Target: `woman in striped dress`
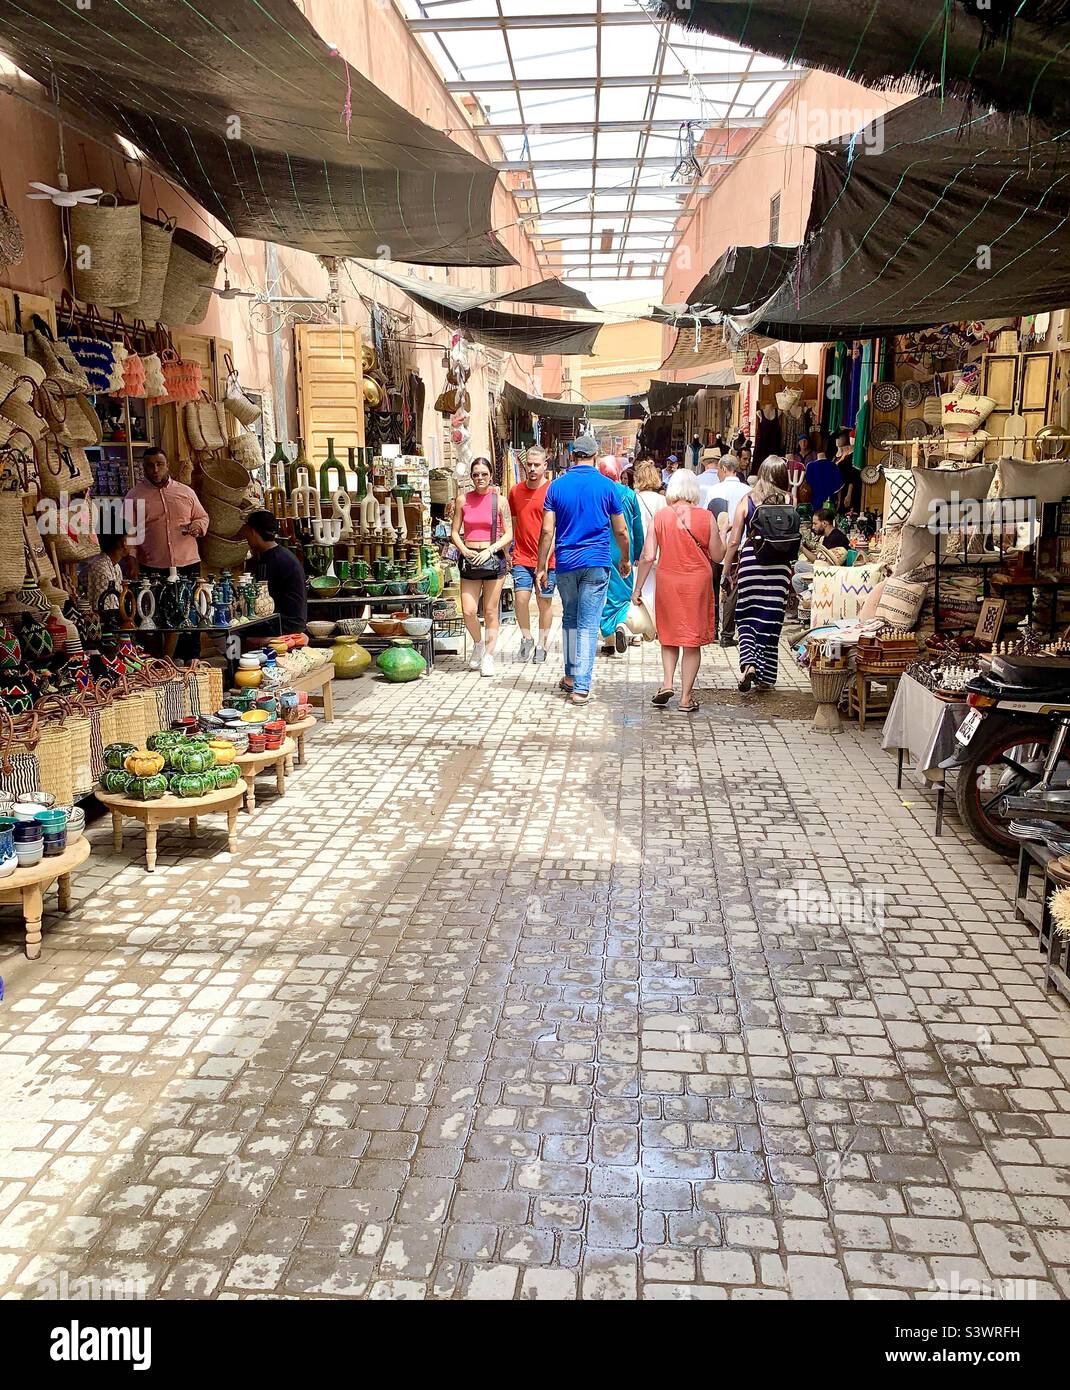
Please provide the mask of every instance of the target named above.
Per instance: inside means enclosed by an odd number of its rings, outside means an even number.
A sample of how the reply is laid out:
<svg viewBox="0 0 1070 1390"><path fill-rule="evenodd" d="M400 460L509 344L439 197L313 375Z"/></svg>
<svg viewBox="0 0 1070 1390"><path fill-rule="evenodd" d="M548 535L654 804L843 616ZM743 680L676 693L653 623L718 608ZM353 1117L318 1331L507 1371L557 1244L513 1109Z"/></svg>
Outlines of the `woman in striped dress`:
<svg viewBox="0 0 1070 1390"><path fill-rule="evenodd" d="M739 553L739 565L734 578L737 588L736 619L740 673L738 688L745 693L754 685L759 690L768 690L775 685L778 672L778 648L791 586L792 565L787 561L770 564L759 563L747 533L748 524L756 506L763 504L791 505L788 467L783 458L771 456L764 460L758 471L758 480L749 496L741 500L736 511L728 544L724 569L726 575L732 575L735 558Z"/></svg>

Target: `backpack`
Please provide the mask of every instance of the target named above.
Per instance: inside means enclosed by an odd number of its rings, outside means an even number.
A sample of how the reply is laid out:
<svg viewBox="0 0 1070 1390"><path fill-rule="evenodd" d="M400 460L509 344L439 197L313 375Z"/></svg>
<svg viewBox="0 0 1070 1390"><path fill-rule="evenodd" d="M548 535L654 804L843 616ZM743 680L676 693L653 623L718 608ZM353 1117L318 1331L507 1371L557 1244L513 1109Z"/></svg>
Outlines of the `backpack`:
<svg viewBox="0 0 1070 1390"><path fill-rule="evenodd" d="M749 537L758 563L768 565L794 562L798 557L801 547L801 528L796 508L790 505L760 504L752 512L748 528Z"/></svg>

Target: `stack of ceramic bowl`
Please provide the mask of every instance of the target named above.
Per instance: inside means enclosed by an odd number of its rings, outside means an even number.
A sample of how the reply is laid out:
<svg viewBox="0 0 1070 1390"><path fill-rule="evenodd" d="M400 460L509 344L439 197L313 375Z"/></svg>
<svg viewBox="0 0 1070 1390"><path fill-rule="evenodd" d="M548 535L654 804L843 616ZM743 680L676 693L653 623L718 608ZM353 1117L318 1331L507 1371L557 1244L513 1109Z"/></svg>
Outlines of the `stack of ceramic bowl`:
<svg viewBox="0 0 1070 1390"><path fill-rule="evenodd" d="M265 751L276 751L281 748L286 735L286 728L285 721L281 719L273 719L262 725L265 738Z"/></svg>
<svg viewBox="0 0 1070 1390"><path fill-rule="evenodd" d="M67 842L69 847L83 836L85 827L85 810L77 804L63 806L66 817Z"/></svg>
<svg viewBox="0 0 1070 1390"><path fill-rule="evenodd" d="M36 820L43 830L43 857L56 857L64 853L67 847L67 821L66 812L61 809L50 809L38 813Z"/></svg>
<svg viewBox="0 0 1070 1390"><path fill-rule="evenodd" d="M254 732L249 733L247 751L251 754L259 754L265 752L267 739L265 734L262 729L258 727Z"/></svg>
<svg viewBox="0 0 1070 1390"><path fill-rule="evenodd" d="M259 687L263 679L262 661L259 655L255 653L248 653L240 657L234 678L235 684L238 688L249 689Z"/></svg>
<svg viewBox="0 0 1070 1390"><path fill-rule="evenodd" d="M25 818L16 813L16 820L13 832L14 846L20 868L30 867L40 863L44 854L44 827L35 819L35 815ZM38 810L46 810L40 806Z"/></svg>

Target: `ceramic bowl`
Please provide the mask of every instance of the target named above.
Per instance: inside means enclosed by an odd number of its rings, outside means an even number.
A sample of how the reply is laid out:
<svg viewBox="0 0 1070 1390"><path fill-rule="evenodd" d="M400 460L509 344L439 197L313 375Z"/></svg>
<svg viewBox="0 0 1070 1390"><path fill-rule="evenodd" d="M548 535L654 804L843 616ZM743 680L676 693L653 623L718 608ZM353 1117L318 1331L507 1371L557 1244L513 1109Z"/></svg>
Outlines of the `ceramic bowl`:
<svg viewBox="0 0 1070 1390"><path fill-rule="evenodd" d="M32 841L24 841L16 842L16 853L19 866L24 868L36 865L44 858L44 841L42 837Z"/></svg>
<svg viewBox="0 0 1070 1390"><path fill-rule="evenodd" d="M341 581L335 576L320 576L309 580L309 588L315 597L322 598L331 598L337 595L341 587Z"/></svg>
<svg viewBox="0 0 1070 1390"><path fill-rule="evenodd" d="M368 615L361 618L351 618L340 620L337 624L337 629L343 636L360 637L366 631L369 620Z"/></svg>
<svg viewBox="0 0 1070 1390"><path fill-rule="evenodd" d="M407 636L415 638L425 638L431 630L432 624L432 619L420 617L404 619L402 625Z"/></svg>
<svg viewBox="0 0 1070 1390"><path fill-rule="evenodd" d="M263 664L260 656L255 653L248 653L241 656L238 663L239 669L248 670L259 670Z"/></svg>
<svg viewBox="0 0 1070 1390"><path fill-rule="evenodd" d="M66 850L68 842L66 829L54 835L46 835L43 840L43 857L56 857L63 854Z"/></svg>
<svg viewBox="0 0 1070 1390"><path fill-rule="evenodd" d="M386 586L381 583L367 583L364 590L370 597L382 597L386 591Z"/></svg>
<svg viewBox="0 0 1070 1390"><path fill-rule="evenodd" d="M33 823L37 818L39 814L51 808L42 802L17 801L14 808L14 817L17 823Z"/></svg>
<svg viewBox="0 0 1070 1390"><path fill-rule="evenodd" d="M394 617L378 616L370 618L370 626L374 634L381 637L392 636L401 630L401 625Z"/></svg>
<svg viewBox="0 0 1070 1390"><path fill-rule="evenodd" d="M241 711L230 708L221 708L217 713L216 717L225 724L237 723L242 719Z"/></svg>
<svg viewBox="0 0 1070 1390"><path fill-rule="evenodd" d="M66 829L68 845L72 844L82 837L85 827L85 810L80 806L75 805L64 808L67 814L67 824Z"/></svg>
<svg viewBox="0 0 1070 1390"><path fill-rule="evenodd" d="M246 724L261 724L266 722L271 716L270 712L264 708L251 708L242 713L241 717L241 721Z"/></svg>
<svg viewBox="0 0 1070 1390"><path fill-rule="evenodd" d="M61 833L65 831L67 822L66 812L62 809L52 809L38 813L36 821L42 826L45 836Z"/></svg>
<svg viewBox="0 0 1070 1390"><path fill-rule="evenodd" d="M21 865L17 854L13 854L7 858L0 860L0 879L10 876Z"/></svg>
<svg viewBox="0 0 1070 1390"><path fill-rule="evenodd" d="M332 621L310 621L307 625L310 633L313 637L321 640L330 637L335 630L336 624Z"/></svg>

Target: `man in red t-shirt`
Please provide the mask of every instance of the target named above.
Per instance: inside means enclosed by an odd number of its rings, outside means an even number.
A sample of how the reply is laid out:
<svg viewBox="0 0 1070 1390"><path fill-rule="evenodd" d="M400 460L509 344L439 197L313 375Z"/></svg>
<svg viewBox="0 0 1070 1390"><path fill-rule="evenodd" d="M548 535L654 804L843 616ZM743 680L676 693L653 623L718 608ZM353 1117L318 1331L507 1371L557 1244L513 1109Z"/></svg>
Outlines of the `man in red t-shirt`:
<svg viewBox="0 0 1070 1390"><path fill-rule="evenodd" d="M545 451L537 447L527 449L525 464L525 480L511 488L508 499L513 522L514 540L512 558L512 573L516 619L521 632L520 660L526 662L532 655L536 665L546 660L551 624L552 599L556 581L553 555L550 556L546 587L536 593L539 623L538 644L532 639L530 627L530 595L535 586L539 544L546 495L551 482L547 475L547 459Z"/></svg>

